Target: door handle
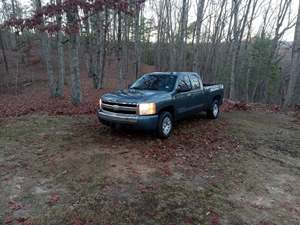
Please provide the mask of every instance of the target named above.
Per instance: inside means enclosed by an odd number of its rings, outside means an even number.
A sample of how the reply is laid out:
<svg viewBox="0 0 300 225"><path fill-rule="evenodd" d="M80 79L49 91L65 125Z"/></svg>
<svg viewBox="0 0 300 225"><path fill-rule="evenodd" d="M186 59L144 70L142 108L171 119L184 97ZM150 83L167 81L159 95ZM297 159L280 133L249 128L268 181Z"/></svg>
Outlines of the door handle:
<svg viewBox="0 0 300 225"><path fill-rule="evenodd" d="M187 94L188 97L192 96L191 95L191 93Z"/></svg>

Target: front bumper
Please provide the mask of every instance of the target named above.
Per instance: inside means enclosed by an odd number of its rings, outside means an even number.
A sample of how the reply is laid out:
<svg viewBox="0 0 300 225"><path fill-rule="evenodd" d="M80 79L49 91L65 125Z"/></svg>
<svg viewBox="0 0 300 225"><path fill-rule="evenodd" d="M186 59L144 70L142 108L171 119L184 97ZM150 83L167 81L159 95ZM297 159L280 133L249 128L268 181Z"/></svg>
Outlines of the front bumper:
<svg viewBox="0 0 300 225"><path fill-rule="evenodd" d="M158 120L158 115L144 116L126 114L116 113L101 110L97 110L97 115L100 122L106 125L116 124L119 125L125 125L144 130L154 130L157 128Z"/></svg>

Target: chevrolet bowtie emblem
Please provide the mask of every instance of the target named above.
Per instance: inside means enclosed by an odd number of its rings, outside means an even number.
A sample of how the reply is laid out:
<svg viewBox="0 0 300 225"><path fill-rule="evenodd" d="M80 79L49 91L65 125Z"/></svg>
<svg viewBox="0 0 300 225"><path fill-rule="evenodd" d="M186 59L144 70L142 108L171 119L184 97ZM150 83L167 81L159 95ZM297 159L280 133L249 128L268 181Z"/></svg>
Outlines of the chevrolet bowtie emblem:
<svg viewBox="0 0 300 225"><path fill-rule="evenodd" d="M113 106L114 110L118 110L120 107L117 105L115 105Z"/></svg>

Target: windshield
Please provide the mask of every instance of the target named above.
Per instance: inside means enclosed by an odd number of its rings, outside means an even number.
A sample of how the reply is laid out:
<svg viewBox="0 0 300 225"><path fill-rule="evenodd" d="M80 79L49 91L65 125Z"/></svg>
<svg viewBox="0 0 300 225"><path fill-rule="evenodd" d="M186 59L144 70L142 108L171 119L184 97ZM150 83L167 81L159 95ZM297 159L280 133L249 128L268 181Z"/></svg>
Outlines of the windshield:
<svg viewBox="0 0 300 225"><path fill-rule="evenodd" d="M145 75L139 79L130 87L131 89L144 90L148 90L167 91L172 91L174 88L176 81L176 79L177 77L173 75L159 74L148 74L150 75Z"/></svg>

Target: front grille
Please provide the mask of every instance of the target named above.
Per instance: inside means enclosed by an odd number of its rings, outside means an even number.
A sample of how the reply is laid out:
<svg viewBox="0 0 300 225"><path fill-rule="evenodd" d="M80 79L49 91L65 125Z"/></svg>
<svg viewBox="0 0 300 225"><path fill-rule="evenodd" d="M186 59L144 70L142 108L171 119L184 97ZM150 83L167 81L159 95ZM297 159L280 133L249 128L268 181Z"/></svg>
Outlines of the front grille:
<svg viewBox="0 0 300 225"><path fill-rule="evenodd" d="M119 103L103 102L102 105L102 109L106 111L117 113L127 114L131 114L132 115L137 114L137 105L135 104L129 104Z"/></svg>

